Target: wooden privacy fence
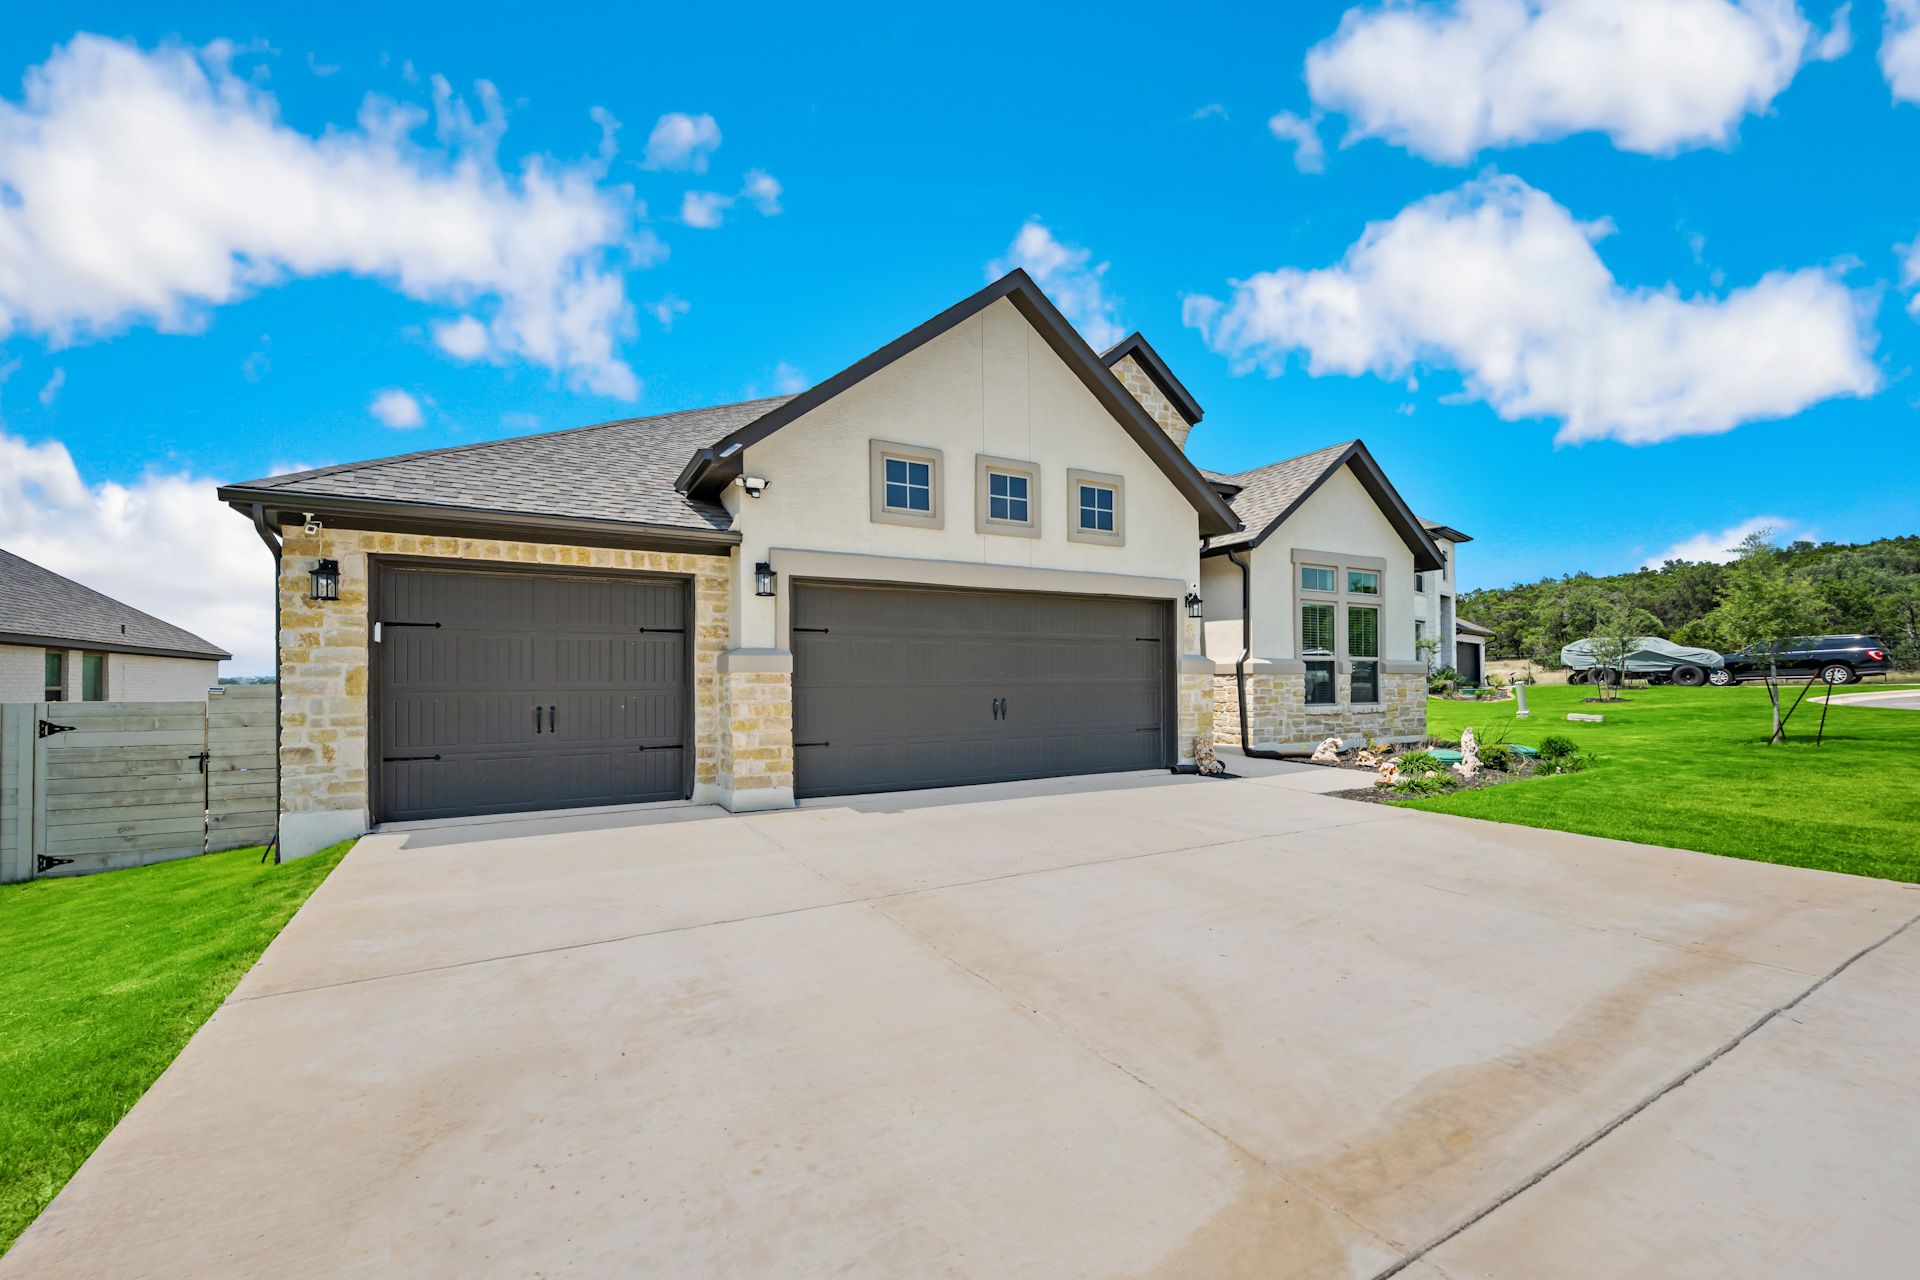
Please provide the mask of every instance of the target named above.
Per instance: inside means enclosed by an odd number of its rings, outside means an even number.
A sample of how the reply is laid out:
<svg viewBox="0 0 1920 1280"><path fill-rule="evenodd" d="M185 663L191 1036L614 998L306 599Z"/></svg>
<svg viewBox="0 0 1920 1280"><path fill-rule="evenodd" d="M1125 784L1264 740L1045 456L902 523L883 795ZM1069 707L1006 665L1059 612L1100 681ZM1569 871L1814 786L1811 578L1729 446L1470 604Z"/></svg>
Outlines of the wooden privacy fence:
<svg viewBox="0 0 1920 1280"><path fill-rule="evenodd" d="M25 703L0 706L0 882L86 873L265 843L274 835L276 801L275 706L273 686L225 686L202 702L126 703Z"/></svg>

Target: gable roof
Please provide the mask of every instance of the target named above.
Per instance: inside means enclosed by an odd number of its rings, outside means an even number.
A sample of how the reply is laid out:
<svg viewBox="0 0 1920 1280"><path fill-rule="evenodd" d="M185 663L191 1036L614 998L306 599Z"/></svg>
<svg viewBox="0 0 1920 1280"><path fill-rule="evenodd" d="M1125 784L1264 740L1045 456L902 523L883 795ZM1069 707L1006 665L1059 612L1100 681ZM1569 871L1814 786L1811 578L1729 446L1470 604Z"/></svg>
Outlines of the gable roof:
<svg viewBox="0 0 1920 1280"><path fill-rule="evenodd" d="M1347 465L1413 553L1416 570L1439 570L1442 566L1440 552L1419 521L1398 494L1361 440L1357 439L1240 473L1206 473L1216 485L1239 486L1232 498L1232 507L1244 526L1240 531L1209 539L1202 554L1213 555L1243 546L1255 549L1336 472Z"/></svg>
<svg viewBox="0 0 1920 1280"><path fill-rule="evenodd" d="M1238 525L1230 507L1109 370L1023 269L1016 269L810 389L795 396L699 451L677 478L678 488L693 497L711 500L740 473L741 459L746 449L1004 298L1016 307L1053 350L1200 514L1202 535L1231 533Z"/></svg>
<svg viewBox="0 0 1920 1280"><path fill-rule="evenodd" d="M1110 368L1129 355L1133 356L1146 372L1149 378L1169 400L1190 426L1197 425L1205 412L1141 333L1136 331L1101 354L1101 361Z"/></svg>
<svg viewBox="0 0 1920 1280"><path fill-rule="evenodd" d="M1464 618L1456 617L1455 623L1456 631L1482 637L1490 637L1494 634L1492 628L1469 620Z"/></svg>
<svg viewBox="0 0 1920 1280"><path fill-rule="evenodd" d="M729 515L717 501L692 497L674 489L674 478L688 454L791 399L782 396L419 452L280 475L222 487L218 495L238 509L258 500L285 512L344 509L439 518L462 514L511 521L581 521L633 526L736 541Z"/></svg>
<svg viewBox="0 0 1920 1280"><path fill-rule="evenodd" d="M200 637L6 551L0 549L0 641L196 659L226 659L233 656Z"/></svg>
<svg viewBox="0 0 1920 1280"><path fill-rule="evenodd" d="M1438 538L1444 538L1457 544L1472 541L1471 537L1456 529L1444 524L1422 518L1421 523L1431 536Z"/></svg>

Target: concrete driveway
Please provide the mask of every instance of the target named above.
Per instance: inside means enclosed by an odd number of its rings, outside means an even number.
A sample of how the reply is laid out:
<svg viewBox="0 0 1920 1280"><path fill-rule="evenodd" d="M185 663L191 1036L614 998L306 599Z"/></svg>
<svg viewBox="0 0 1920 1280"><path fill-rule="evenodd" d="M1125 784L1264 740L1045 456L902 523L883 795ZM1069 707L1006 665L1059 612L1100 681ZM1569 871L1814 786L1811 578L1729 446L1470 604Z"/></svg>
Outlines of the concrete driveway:
<svg viewBox="0 0 1920 1280"><path fill-rule="evenodd" d="M1880 882L1362 805L1315 794L1348 778L1279 765L1236 783L1145 774L882 798L743 818L687 807L383 834L364 840L3 1263L4 1277L123 1276L1252 1277L1909 1277L1920 1233L1920 892Z"/></svg>

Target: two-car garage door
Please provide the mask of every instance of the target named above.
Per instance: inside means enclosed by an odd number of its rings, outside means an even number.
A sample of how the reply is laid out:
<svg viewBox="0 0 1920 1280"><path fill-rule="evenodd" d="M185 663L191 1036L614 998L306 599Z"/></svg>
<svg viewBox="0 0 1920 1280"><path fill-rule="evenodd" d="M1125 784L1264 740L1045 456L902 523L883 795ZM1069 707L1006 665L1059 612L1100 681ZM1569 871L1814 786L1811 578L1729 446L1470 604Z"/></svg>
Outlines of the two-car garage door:
<svg viewBox="0 0 1920 1280"><path fill-rule="evenodd" d="M377 577L373 762L379 819L402 820L679 799L692 783L686 583L680 580L542 571L447 570L391 564ZM1166 601L800 581L791 588L796 792L805 797L1157 767L1172 763L1172 611Z"/></svg>
<svg viewBox="0 0 1920 1280"><path fill-rule="evenodd" d="M1171 609L1166 601L801 582L791 588L796 792L802 797L893 790L1162 766L1171 763Z"/></svg>

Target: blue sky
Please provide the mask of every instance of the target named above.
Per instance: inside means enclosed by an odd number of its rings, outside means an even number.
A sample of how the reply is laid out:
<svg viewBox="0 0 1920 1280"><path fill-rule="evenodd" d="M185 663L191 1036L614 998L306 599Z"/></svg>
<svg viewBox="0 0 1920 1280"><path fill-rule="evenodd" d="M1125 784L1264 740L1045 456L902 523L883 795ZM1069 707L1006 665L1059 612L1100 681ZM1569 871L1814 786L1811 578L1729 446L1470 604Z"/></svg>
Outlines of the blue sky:
<svg viewBox="0 0 1920 1280"><path fill-rule="evenodd" d="M0 459L0 543L203 630L261 666L249 604L220 604L267 567L240 520L213 508L207 482L760 395L821 379L982 284L995 263L1026 262L1089 335L1141 328L1208 411L1189 448L1200 465L1233 471L1359 435L1418 510L1476 536L1461 565L1467 586L1634 565L1677 545L1714 552L1744 525L1848 541L1914 531L1920 517L1910 466L1919 344L1904 246L1920 237L1920 49L1902 42L1915 7L1774 0L1482 1L1461 7L1294 3L1167 23L1164 6L1103 6L1096 21L1012 6L836 8L830 25L802 7L536 7L477 22L472 6L49 5L11 15L0 48ZM153 561L193 561L197 589L166 583Z"/></svg>

